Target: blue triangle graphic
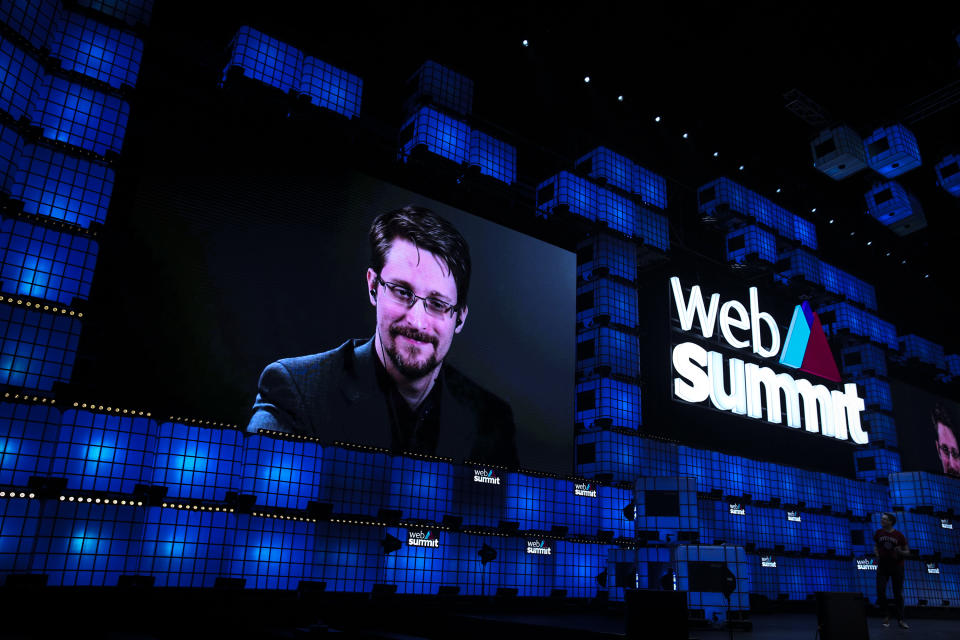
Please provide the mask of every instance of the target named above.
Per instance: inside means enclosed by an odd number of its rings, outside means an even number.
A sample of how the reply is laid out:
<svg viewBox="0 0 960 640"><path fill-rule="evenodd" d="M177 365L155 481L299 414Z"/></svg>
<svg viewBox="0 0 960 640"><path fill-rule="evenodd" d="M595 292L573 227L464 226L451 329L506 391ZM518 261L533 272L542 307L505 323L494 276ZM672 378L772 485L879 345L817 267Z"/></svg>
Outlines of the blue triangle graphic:
<svg viewBox="0 0 960 640"><path fill-rule="evenodd" d="M795 309L780 358L780 363L786 366L799 369L802 365L811 331L806 316L805 310L799 304ZM809 305L804 304L809 310Z"/></svg>

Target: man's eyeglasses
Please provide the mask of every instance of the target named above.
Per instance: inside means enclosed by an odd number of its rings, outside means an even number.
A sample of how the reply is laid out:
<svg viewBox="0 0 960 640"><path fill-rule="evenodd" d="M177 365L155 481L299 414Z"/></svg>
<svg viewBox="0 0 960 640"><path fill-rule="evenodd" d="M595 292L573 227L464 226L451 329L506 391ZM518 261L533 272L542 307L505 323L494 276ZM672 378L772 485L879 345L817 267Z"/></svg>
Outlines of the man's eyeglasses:
<svg viewBox="0 0 960 640"><path fill-rule="evenodd" d="M457 309L457 306L432 297L422 297L417 295L407 287L396 283L385 281L377 274L377 282L387 290L390 300L409 309L415 305L417 300L422 300L424 304L424 308L428 314L439 317L447 316Z"/></svg>
<svg viewBox="0 0 960 640"><path fill-rule="evenodd" d="M960 459L960 449L955 448L951 448L945 444L939 444L938 447L939 450L945 458Z"/></svg>

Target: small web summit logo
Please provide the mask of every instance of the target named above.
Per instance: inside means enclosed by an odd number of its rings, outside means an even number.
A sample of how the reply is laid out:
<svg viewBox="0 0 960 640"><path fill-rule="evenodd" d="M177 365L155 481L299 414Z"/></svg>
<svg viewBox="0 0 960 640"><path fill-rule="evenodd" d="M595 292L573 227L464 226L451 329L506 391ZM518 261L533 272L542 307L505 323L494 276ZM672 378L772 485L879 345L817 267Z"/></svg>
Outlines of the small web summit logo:
<svg viewBox="0 0 960 640"><path fill-rule="evenodd" d="M796 305L779 363L835 382L840 382L841 378L818 316L811 308L808 302L804 301L801 305Z"/></svg>

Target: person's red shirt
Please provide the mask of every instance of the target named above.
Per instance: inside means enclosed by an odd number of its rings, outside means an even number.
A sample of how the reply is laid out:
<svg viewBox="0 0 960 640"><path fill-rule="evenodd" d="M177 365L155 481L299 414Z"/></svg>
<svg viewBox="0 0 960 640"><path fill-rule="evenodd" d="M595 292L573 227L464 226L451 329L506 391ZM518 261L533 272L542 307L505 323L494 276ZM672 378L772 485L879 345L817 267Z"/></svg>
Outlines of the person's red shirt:
<svg viewBox="0 0 960 640"><path fill-rule="evenodd" d="M880 563L889 564L895 562L900 566L904 566L904 555L899 549L906 548L907 544L905 536L900 532L896 530L887 531L881 527L874 535L874 540L878 555L878 559Z"/></svg>

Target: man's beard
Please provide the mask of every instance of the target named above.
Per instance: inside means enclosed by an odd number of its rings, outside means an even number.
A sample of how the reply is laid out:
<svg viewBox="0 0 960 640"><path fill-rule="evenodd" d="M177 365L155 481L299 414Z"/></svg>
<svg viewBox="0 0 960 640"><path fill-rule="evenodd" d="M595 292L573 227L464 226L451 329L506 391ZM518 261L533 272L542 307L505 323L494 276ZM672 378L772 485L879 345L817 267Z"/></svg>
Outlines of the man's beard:
<svg viewBox="0 0 960 640"><path fill-rule="evenodd" d="M396 370L409 380L416 380L424 377L431 373L440 363L437 359L437 338L408 327L398 327L394 326L389 329L393 344L385 350ZM423 362L416 361L401 351L397 344L397 336L402 336L422 342L433 346L433 353Z"/></svg>

